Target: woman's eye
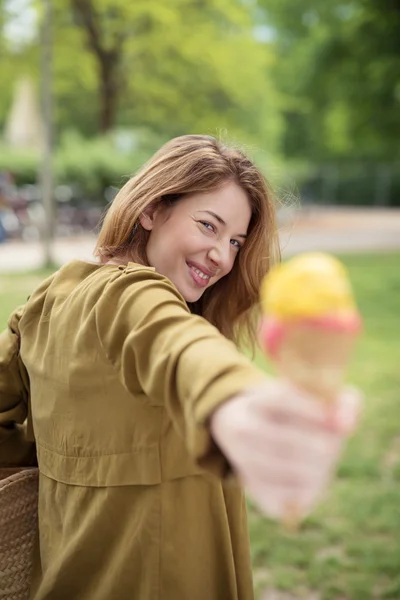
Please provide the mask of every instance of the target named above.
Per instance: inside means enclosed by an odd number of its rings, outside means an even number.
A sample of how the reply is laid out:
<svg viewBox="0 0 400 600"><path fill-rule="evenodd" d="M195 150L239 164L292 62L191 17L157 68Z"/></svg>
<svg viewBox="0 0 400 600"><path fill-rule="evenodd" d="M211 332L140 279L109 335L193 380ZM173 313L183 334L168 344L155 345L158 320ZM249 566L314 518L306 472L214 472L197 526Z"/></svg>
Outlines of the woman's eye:
<svg viewBox="0 0 400 600"><path fill-rule="evenodd" d="M241 243L237 240L231 239L231 244L239 250L241 247Z"/></svg>
<svg viewBox="0 0 400 600"><path fill-rule="evenodd" d="M210 231L215 232L215 227L211 223L203 221L200 221L200 222L204 227Z"/></svg>

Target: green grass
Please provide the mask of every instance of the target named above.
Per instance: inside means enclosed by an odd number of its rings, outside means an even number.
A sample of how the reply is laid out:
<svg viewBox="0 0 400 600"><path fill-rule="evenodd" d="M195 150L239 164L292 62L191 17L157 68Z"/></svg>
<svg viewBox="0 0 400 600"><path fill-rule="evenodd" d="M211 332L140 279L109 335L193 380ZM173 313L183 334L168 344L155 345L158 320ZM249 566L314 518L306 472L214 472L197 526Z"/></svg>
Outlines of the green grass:
<svg viewBox="0 0 400 600"><path fill-rule="evenodd" d="M249 521L256 587L257 591L270 591L273 599L341 600L400 599L400 279L400 254L389 254L342 257L350 271L358 303L364 318L365 330L358 347L348 378L363 390L366 398L363 416L359 430L349 443L339 467L338 475L325 500L296 534L286 534L280 526L261 516L250 502ZM24 301L32 289L47 273L41 272L32 274L0 276L0 326L4 326L11 309ZM260 366L266 367L264 359L259 355L256 360Z"/></svg>
<svg viewBox="0 0 400 600"><path fill-rule="evenodd" d="M33 272L14 274L0 274L0 332L6 326L9 316L14 309L20 305L25 303L29 295L38 284L51 274L51 270L39 270Z"/></svg>

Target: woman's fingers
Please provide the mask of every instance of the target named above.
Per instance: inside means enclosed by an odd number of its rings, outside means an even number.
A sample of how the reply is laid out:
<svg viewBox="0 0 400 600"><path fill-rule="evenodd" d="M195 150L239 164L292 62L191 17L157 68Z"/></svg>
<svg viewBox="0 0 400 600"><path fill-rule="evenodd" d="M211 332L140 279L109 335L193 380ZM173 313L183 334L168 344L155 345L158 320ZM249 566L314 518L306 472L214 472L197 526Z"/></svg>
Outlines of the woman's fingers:
<svg viewBox="0 0 400 600"><path fill-rule="evenodd" d="M258 414L262 418L271 419L276 422L292 422L295 426L310 430L319 429L332 430L331 411L327 405L292 385L290 382L283 380L274 380L264 386L264 390L259 388L246 391L245 394L249 399L248 408ZM261 391L265 392L264 396Z"/></svg>
<svg viewBox="0 0 400 600"><path fill-rule="evenodd" d="M255 501L272 517L282 518L289 505L296 506L299 519L307 515L318 500L330 481L346 436L354 427L360 412L361 401L359 393L350 388L343 391L334 403L328 406L297 389L288 382L277 380L272 380L256 388L249 390L228 402L217 410L211 421L211 432Z"/></svg>
<svg viewBox="0 0 400 600"><path fill-rule="evenodd" d="M314 481L319 480L335 466L343 444L343 437L329 433L315 433L311 435L300 432L293 427L283 426L279 427L269 424L264 427L253 428L252 435L244 435L241 439L237 439L237 452L234 464L239 475L246 480L250 477L274 484L280 483L284 486L291 486L311 485Z"/></svg>
<svg viewBox="0 0 400 600"><path fill-rule="evenodd" d="M307 478L303 480L299 478L298 474L294 474L294 479L277 477L277 472L270 472L264 478L254 477L249 473L243 482L247 491L256 503L261 508L265 511L269 517L283 519L286 514L288 506L296 507L297 518L301 519L306 516L321 498L331 481L332 477L332 469L318 472L312 479Z"/></svg>
<svg viewBox="0 0 400 600"><path fill-rule="evenodd" d="M318 501L332 479L341 447L343 443L343 438L337 438L334 445L324 448L324 453L316 453L311 461L309 453L304 453L301 446L294 447L297 451L296 456L292 457L282 457L277 454L275 444L271 444L270 448L267 447L267 454L252 449L245 457L242 453L243 462L238 469L238 474L246 488L259 506L264 509L271 518L284 518L289 505L296 506L297 518L304 518ZM240 467L245 464L245 468Z"/></svg>
<svg viewBox="0 0 400 600"><path fill-rule="evenodd" d="M287 461L294 465L305 463L309 464L311 468L327 461L336 459L343 442L342 437L330 432L315 432L311 435L298 429L292 425L279 426L269 423L253 425L249 424L249 430L242 434L241 440L237 439L237 444L242 447L242 456L249 455L257 456L265 464L270 461L277 460L286 462Z"/></svg>
<svg viewBox="0 0 400 600"><path fill-rule="evenodd" d="M301 390L286 380L275 379L259 387L246 391L245 395L249 398L248 408L261 416L265 416L276 422L291 422L297 427L308 429L322 429L334 431L347 436L354 428L359 418L362 404L362 397L359 391L350 387L345 388L333 403L329 404L318 399ZM264 386L264 396L260 392Z"/></svg>
<svg viewBox="0 0 400 600"><path fill-rule="evenodd" d="M338 398L337 405L337 410L336 417L338 429L345 435L350 435L355 429L359 421L363 406L363 397L360 391L355 388L348 386L343 391Z"/></svg>

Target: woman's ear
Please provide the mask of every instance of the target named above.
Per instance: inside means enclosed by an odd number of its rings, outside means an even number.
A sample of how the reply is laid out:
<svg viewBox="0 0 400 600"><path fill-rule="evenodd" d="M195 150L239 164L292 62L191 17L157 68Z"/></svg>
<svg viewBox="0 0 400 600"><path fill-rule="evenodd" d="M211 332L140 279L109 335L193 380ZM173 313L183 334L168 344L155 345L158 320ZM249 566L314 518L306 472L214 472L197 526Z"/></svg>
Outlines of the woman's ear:
<svg viewBox="0 0 400 600"><path fill-rule="evenodd" d="M150 231L152 230L154 224L153 215L151 215L147 212L141 214L139 219L141 225L145 230Z"/></svg>
<svg viewBox="0 0 400 600"><path fill-rule="evenodd" d="M145 211L141 214L139 219L141 225L145 230L150 231L153 229L154 225L155 219L158 213L158 206L148 206Z"/></svg>

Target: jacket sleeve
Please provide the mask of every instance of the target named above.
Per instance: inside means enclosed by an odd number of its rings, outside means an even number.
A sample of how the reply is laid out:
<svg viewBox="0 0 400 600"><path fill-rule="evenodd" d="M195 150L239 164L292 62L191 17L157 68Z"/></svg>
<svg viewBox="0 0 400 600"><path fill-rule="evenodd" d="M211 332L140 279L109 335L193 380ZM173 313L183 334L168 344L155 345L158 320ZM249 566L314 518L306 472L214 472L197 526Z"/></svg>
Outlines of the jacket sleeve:
<svg viewBox="0 0 400 600"><path fill-rule="evenodd" d="M35 442L27 440L27 427L25 422L28 412L28 400L27 377L19 357L19 321L23 311L21 307L12 314L7 327L0 335L0 467L29 466L35 464Z"/></svg>
<svg viewBox="0 0 400 600"><path fill-rule="evenodd" d="M144 393L154 405L164 405L175 426L184 437L189 451L198 464L222 476L227 469L227 464L213 442L209 432L208 419L217 406L244 389L265 380L265 375L259 370L205 319L191 314L183 298L170 282L150 269L132 266L122 271L120 277L111 283L97 304L96 313L98 332L103 349L119 371L123 384L133 394Z"/></svg>

